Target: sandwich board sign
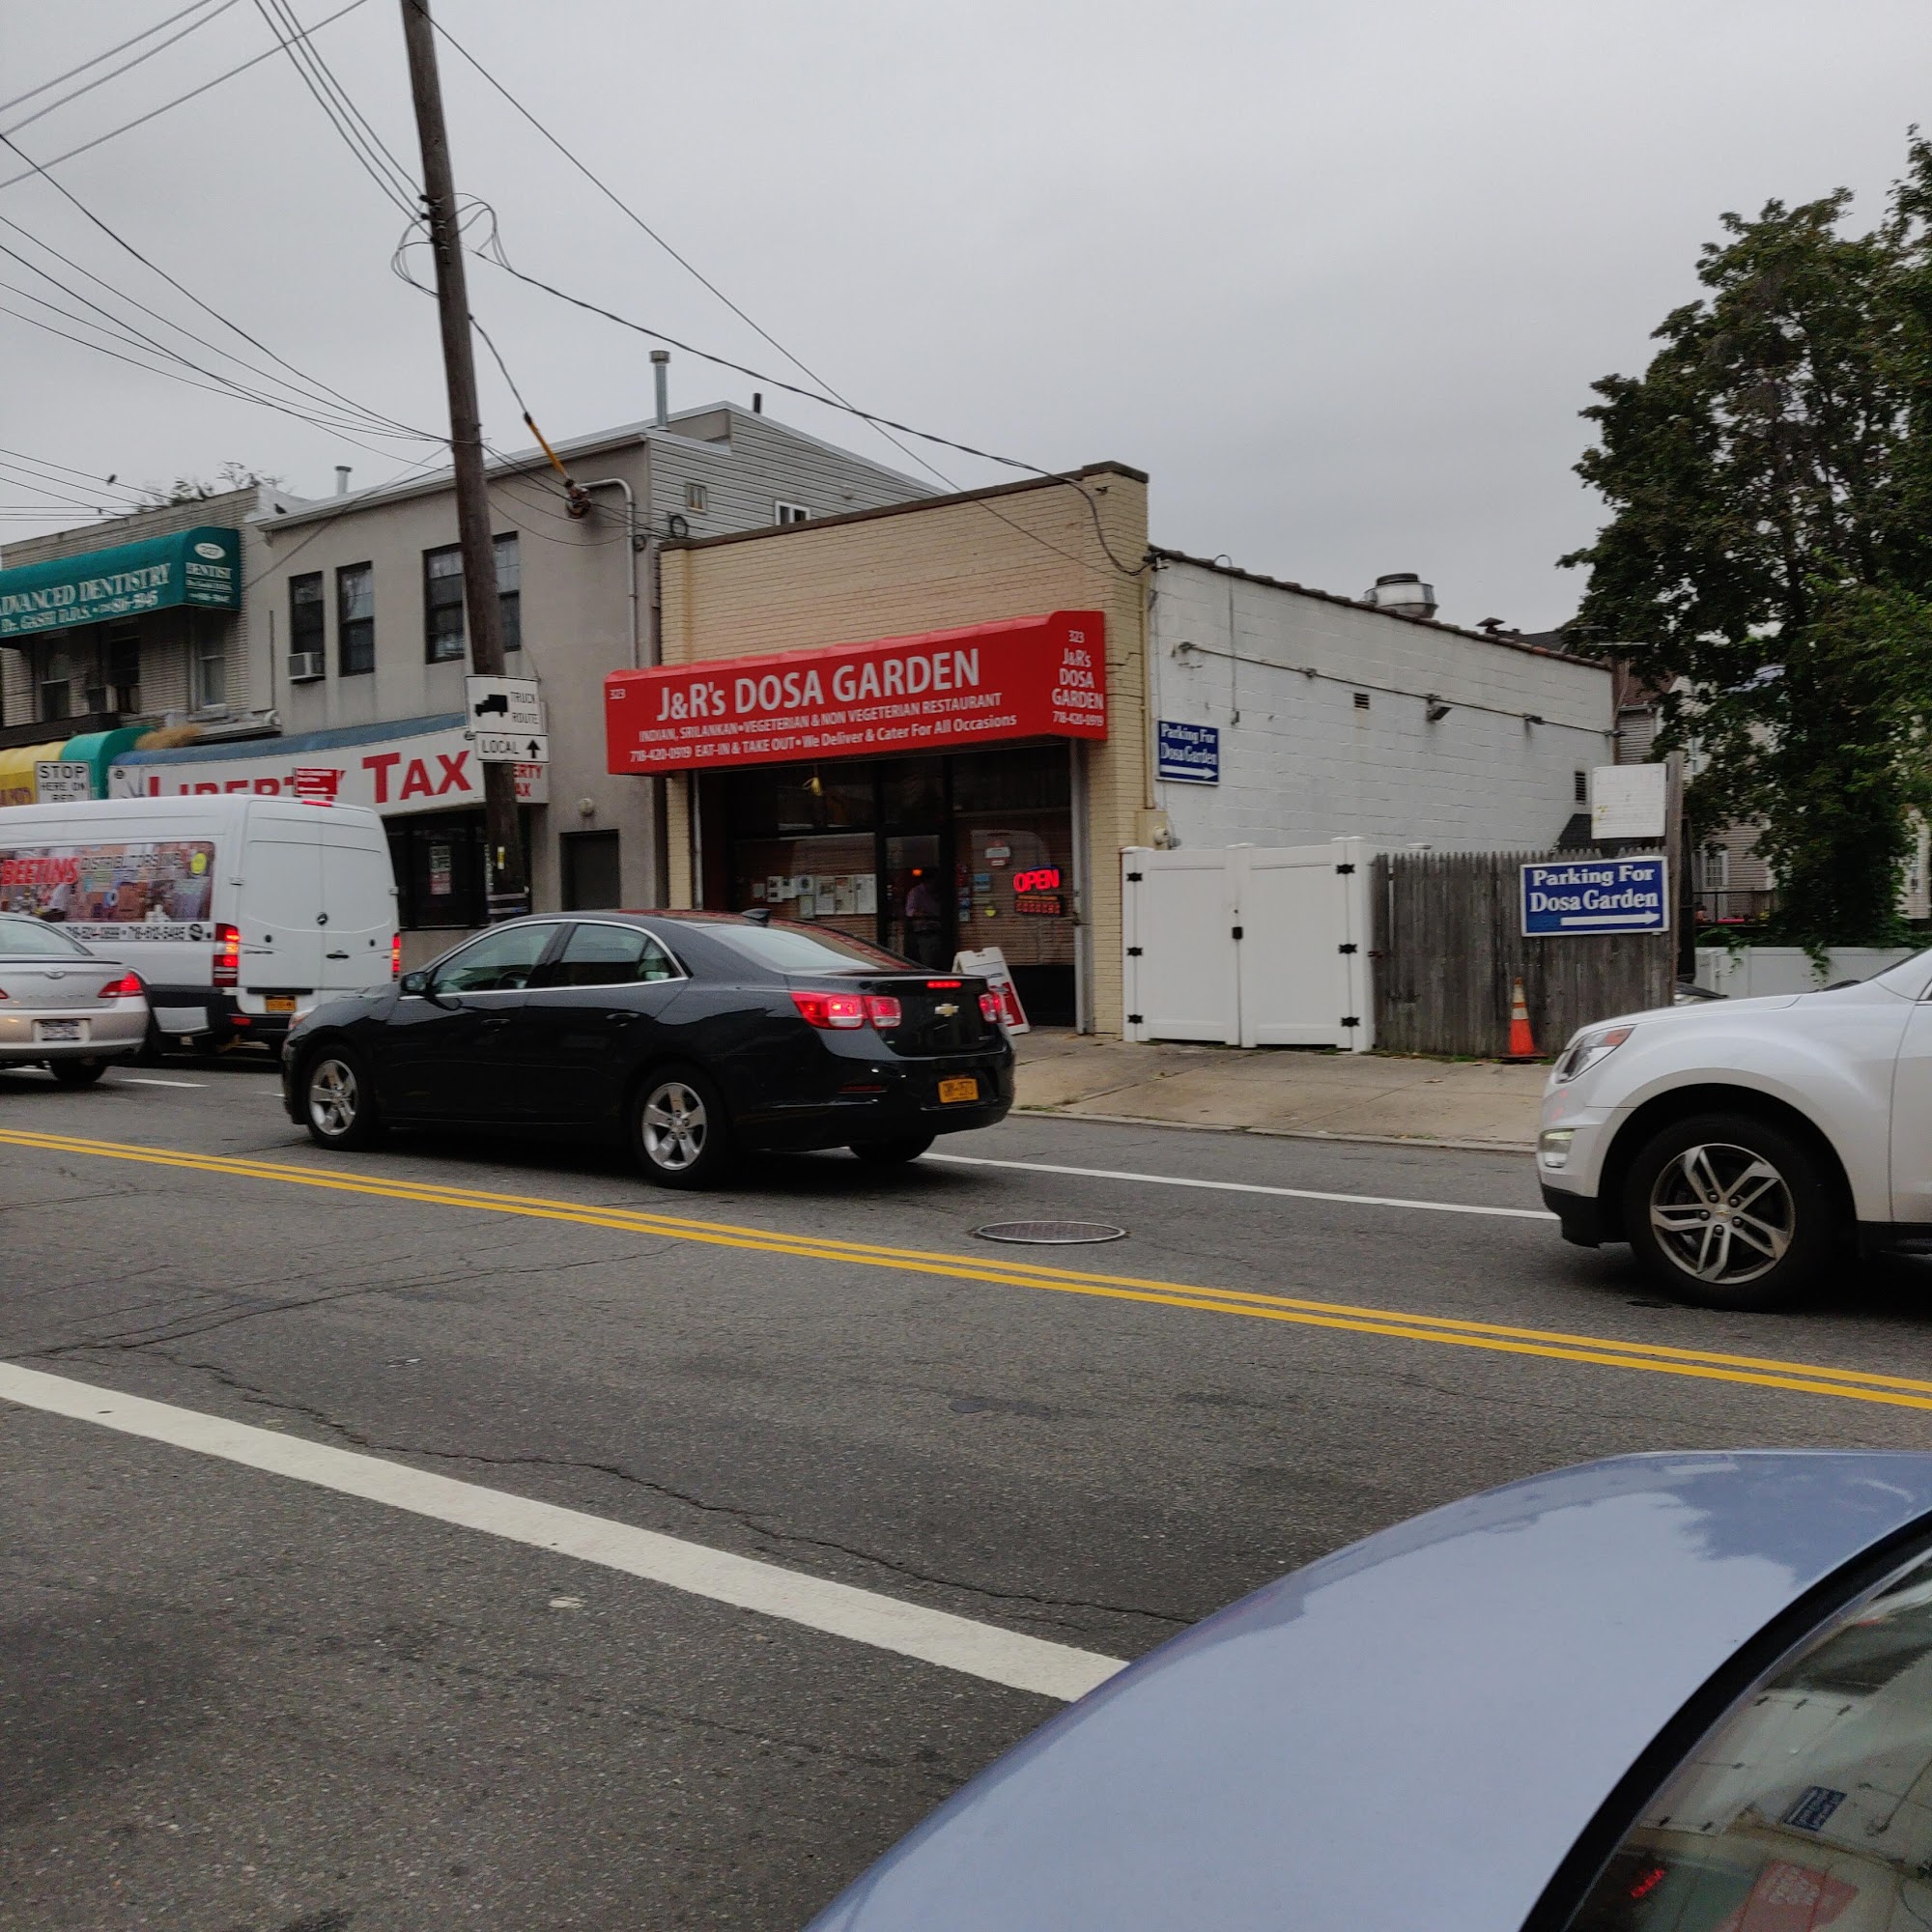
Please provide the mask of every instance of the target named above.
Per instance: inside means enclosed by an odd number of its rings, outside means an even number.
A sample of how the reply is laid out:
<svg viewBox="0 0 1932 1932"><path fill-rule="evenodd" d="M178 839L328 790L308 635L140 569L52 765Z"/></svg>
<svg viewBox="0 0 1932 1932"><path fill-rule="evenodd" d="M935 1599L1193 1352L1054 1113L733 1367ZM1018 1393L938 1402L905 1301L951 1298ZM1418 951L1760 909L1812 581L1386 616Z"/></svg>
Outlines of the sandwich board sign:
<svg viewBox="0 0 1932 1932"><path fill-rule="evenodd" d="M1613 859L1580 858L1523 864L1520 868L1521 930L1524 936L1583 936L1629 932L1665 933L1669 928L1668 864L1662 854Z"/></svg>
<svg viewBox="0 0 1932 1932"><path fill-rule="evenodd" d="M996 947L957 952L953 964L953 972L985 979L989 990L1000 1001L1004 1025L1009 1034L1022 1034L1032 1030L1002 950Z"/></svg>

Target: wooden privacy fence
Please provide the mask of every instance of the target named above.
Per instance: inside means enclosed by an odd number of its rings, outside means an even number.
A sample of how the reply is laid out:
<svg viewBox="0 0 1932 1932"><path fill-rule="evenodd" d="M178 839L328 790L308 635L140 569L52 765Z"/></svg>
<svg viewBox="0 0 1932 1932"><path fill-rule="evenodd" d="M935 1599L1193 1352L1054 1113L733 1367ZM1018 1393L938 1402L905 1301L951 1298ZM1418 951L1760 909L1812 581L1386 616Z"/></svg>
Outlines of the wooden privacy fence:
<svg viewBox="0 0 1932 1932"><path fill-rule="evenodd" d="M1613 1014L1669 1005L1674 989L1675 938L1670 934L1526 937L1521 934L1520 867L1551 858L1550 853L1384 854L1374 861L1373 890L1376 1046L1384 1051L1498 1057L1507 1051L1513 980L1521 978L1537 1048L1553 1056L1577 1028Z"/></svg>

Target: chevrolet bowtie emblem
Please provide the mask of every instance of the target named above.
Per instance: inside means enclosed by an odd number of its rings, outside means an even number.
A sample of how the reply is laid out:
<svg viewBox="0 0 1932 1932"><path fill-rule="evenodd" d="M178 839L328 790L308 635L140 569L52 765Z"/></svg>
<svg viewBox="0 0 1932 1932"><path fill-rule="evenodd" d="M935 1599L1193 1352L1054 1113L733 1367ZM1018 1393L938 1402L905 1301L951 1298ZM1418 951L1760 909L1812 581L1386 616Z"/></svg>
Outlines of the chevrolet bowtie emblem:
<svg viewBox="0 0 1932 1932"><path fill-rule="evenodd" d="M940 1017L951 1017L956 1014L959 1009L955 1003L942 1003L936 1007L935 1011Z"/></svg>

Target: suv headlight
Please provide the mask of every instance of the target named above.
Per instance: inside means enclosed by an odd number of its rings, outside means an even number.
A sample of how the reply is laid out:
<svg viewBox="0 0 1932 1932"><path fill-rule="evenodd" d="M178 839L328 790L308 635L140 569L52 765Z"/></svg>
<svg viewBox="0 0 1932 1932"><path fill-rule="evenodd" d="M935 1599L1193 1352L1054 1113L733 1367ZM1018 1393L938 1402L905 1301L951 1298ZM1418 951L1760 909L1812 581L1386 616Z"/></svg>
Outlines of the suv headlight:
<svg viewBox="0 0 1932 1932"><path fill-rule="evenodd" d="M1556 1065L1553 1077L1560 1083L1573 1081L1594 1066L1630 1037L1634 1029L1634 1025L1620 1025L1584 1032L1573 1040Z"/></svg>

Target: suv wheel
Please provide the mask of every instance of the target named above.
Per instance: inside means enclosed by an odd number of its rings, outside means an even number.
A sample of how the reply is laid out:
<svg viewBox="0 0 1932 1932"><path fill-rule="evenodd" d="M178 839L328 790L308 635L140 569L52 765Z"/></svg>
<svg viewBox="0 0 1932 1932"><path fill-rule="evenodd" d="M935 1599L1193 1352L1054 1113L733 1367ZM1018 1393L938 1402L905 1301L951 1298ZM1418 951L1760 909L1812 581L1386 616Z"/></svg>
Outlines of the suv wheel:
<svg viewBox="0 0 1932 1932"><path fill-rule="evenodd" d="M1792 1135L1747 1115L1714 1114L1686 1119L1660 1131L1638 1152L1625 1182L1623 1219L1634 1251L1654 1277L1678 1297L1704 1305L1738 1310L1771 1310L1790 1306L1817 1280L1831 1257L1841 1217L1820 1159Z"/></svg>
<svg viewBox="0 0 1932 1932"><path fill-rule="evenodd" d="M301 1071L303 1122L312 1140L324 1148L355 1150L370 1147L383 1135L372 1086L361 1059L345 1048L326 1046L309 1057Z"/></svg>
<svg viewBox="0 0 1932 1932"><path fill-rule="evenodd" d="M711 1081L693 1067L675 1066L652 1071L638 1088L631 1114L632 1145L646 1178L664 1186L696 1188L714 1184L731 1162L730 1126L721 1095Z"/></svg>

